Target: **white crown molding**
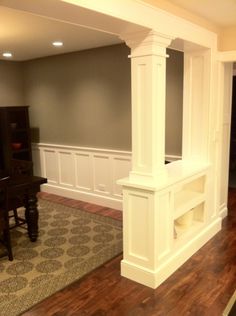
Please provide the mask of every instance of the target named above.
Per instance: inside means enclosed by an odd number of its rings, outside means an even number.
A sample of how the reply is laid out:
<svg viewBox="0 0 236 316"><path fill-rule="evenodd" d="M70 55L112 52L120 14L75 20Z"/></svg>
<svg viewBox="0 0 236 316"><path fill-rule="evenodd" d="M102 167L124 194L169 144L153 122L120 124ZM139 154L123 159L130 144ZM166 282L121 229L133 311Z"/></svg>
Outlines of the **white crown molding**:
<svg viewBox="0 0 236 316"><path fill-rule="evenodd" d="M236 51L226 51L222 52L218 52L217 57L218 61L225 62L235 62L236 60Z"/></svg>

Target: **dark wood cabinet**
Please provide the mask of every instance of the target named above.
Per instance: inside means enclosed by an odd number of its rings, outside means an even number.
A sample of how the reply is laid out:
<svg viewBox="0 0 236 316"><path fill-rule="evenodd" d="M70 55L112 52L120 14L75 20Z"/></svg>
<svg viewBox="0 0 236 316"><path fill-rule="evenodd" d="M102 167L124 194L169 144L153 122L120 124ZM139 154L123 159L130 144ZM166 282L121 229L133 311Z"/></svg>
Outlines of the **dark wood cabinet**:
<svg viewBox="0 0 236 316"><path fill-rule="evenodd" d="M32 152L31 147L30 128L29 119L28 106L15 106L11 107L0 107L0 169L2 169L10 172L12 168L12 161L18 161L23 162L31 162L32 166Z"/></svg>

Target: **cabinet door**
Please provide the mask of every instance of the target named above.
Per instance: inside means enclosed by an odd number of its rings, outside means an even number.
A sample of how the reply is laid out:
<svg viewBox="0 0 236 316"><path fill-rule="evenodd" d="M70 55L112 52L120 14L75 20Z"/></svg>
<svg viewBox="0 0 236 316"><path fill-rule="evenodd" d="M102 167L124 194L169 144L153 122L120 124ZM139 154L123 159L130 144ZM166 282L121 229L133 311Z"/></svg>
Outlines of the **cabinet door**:
<svg viewBox="0 0 236 316"><path fill-rule="evenodd" d="M10 138L10 142L11 158L14 159L24 160L31 161L32 159L31 149L30 130L29 124L28 107L15 107L13 108L9 108L8 113L8 123L7 121L9 132Z"/></svg>
<svg viewBox="0 0 236 316"><path fill-rule="evenodd" d="M0 139L1 143L0 152L0 168L10 171L11 169L12 160L27 161L32 161L31 143L30 134L30 130L28 110L28 106L22 106L18 107L0 107Z"/></svg>

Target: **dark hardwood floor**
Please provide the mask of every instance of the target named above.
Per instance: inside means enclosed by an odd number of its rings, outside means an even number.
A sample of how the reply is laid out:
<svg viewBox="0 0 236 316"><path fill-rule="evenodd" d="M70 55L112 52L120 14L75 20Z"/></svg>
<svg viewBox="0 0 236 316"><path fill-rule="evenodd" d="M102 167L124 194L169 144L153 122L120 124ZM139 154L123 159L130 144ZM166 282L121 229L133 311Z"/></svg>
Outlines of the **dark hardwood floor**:
<svg viewBox="0 0 236 316"><path fill-rule="evenodd" d="M170 316L183 316L187 315L196 316L220 316L236 288L236 189L229 189L229 215L223 222L223 227L221 231L203 247L161 285L155 290L151 289L120 276L120 262L122 256L115 258L109 262L98 268L80 280L74 283L35 306L29 311L22 315L27 316L51 315L58 316L82 316L86 315L101 316L105 315L112 316L149 316L153 315ZM101 208L98 210L108 217L109 215L119 218L117 211ZM87 205L87 209L91 211L96 211L96 207ZM62 198L62 203L77 203L66 199ZM46 198L50 198L50 194Z"/></svg>

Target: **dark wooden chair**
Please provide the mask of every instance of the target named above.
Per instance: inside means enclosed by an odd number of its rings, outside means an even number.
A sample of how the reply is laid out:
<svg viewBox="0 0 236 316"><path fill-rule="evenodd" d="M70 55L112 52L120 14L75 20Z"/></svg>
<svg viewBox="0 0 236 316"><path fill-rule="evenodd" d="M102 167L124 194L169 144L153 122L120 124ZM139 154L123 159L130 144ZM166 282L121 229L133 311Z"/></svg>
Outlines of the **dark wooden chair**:
<svg viewBox="0 0 236 316"><path fill-rule="evenodd" d="M32 161L20 160L16 159L12 159L11 162L11 167L10 174L11 176L24 175L32 175L33 173L33 165ZM11 199L10 203L10 207L11 211L9 211L9 218L10 218L14 217L15 223L15 224L10 226L10 230L11 229L15 227L24 225L26 222L25 218L23 218L18 215L17 208L18 208L24 205L24 201L23 201L19 198L16 197L15 199Z"/></svg>
<svg viewBox="0 0 236 316"><path fill-rule="evenodd" d="M8 189L7 189L9 177L3 177L5 178L0 178L0 230L1 238L0 240L2 243L6 248L8 257L11 262L13 260L13 256L12 251L10 234L9 225L9 221L8 208L9 210L8 203Z"/></svg>

